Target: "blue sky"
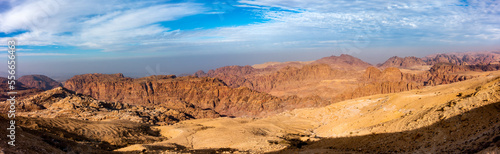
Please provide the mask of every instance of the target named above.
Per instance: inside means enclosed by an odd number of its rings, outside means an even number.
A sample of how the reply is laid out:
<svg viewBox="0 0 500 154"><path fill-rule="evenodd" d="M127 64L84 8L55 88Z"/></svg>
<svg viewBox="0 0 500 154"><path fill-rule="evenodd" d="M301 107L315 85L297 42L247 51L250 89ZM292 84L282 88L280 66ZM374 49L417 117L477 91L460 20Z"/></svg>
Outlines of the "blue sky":
<svg viewBox="0 0 500 154"><path fill-rule="evenodd" d="M156 1L110 0L106 1L94 0L79 1L65 0L0 0L0 42L6 42L11 36L19 40L19 71L24 73L57 74L100 73L130 72L131 76L144 76L150 74L147 68L161 67L161 72L178 74L183 73L191 73L200 69L205 70L227 65L247 65L269 61L286 61L311 60L327 56L345 53L353 55L371 63L379 63L391 56L423 56L430 53L499 50L500 36L500 2L495 0L446 0L436 1L410 0L405 2L381 0L250 0L190 0ZM0 51L6 51L6 45L1 45Z"/></svg>

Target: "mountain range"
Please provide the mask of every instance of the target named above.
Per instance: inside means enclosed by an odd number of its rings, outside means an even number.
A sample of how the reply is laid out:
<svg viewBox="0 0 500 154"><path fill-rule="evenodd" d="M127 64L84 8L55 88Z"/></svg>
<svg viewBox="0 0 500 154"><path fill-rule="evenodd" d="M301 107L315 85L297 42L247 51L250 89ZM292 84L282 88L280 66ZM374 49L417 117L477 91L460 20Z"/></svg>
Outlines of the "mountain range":
<svg viewBox="0 0 500 154"><path fill-rule="evenodd" d="M271 62L249 66L226 66L205 72L199 71L190 76L158 75L139 78L126 77L122 74L87 74L77 75L61 83L43 75L26 75L18 79L16 85L19 95L17 107L22 132L36 137L23 138L22 144L29 146L33 143L41 143L34 149L44 149L46 153L74 152L78 153L123 152L144 151L153 152L236 152L298 152L321 153L325 151L338 152L438 152L476 152L499 147L498 118L493 118L500 110L491 110L484 107L497 107L500 99L498 89L500 65L500 52L468 52L430 55L422 58L412 57L391 57L385 62L374 66L350 55L330 56L313 61ZM7 95L1 94L0 110L4 113L8 112ZM464 129L458 137L449 132L471 125L475 127ZM446 139L450 137L450 142L435 142L434 134ZM354 144L358 142L363 143L368 141L377 142L364 147ZM481 112L490 117L490 121L480 121ZM3 88L8 86L6 77L0 79ZM448 126L458 121L465 122L455 126ZM413 140L419 140L418 144L409 144ZM7 117L1 116L0 121L6 121ZM23 150L27 153L40 151ZM474 144L482 146L459 146ZM464 120L464 115L471 115ZM13 150L22 151L20 147ZM483 137L477 140L474 136ZM406 144L395 144L402 141ZM8 89L2 89L5 94Z"/></svg>

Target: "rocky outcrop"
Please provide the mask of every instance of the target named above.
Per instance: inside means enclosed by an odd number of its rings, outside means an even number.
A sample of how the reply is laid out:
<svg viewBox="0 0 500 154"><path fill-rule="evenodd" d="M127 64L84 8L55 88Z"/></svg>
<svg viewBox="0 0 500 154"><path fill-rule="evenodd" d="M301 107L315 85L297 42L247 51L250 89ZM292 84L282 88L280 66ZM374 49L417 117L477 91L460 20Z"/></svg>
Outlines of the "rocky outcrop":
<svg viewBox="0 0 500 154"><path fill-rule="evenodd" d="M295 97L279 98L268 94L255 91L245 87L235 88L229 87L219 79L207 77L200 78L189 76L185 77L165 76L154 76L136 79L125 77L121 74L86 74L84 75L78 75L66 81L65 87L78 93L89 95L97 99L102 100L132 104L143 105L149 107L160 105L183 112L191 115L195 118L209 118L212 116L202 111L213 110L223 115L234 116L262 116L276 113L302 105L301 102L307 102ZM195 108L200 108L205 110L195 110Z"/></svg>
<svg viewBox="0 0 500 154"><path fill-rule="evenodd" d="M256 90L264 92L268 92L282 83L286 82L289 83L303 80L311 77L317 79L330 79L334 76L339 76L331 74L333 68L336 72L345 71L354 71L363 70L371 65L359 59L349 55L341 54L343 55L326 57L310 62L287 62L272 64L268 64L264 66L258 66L259 69L249 66L228 66L219 68L215 70L211 70L206 73L202 71L195 72L194 76L203 77L211 77L218 78L225 82L229 86L235 88L243 86ZM316 71L325 71L322 76L318 77L313 75L319 73ZM326 74L330 74L331 76L325 77ZM322 70L317 70L320 66ZM312 71L314 72L307 72Z"/></svg>
<svg viewBox="0 0 500 154"><path fill-rule="evenodd" d="M373 67L369 67L365 72L362 77L359 81L359 85L356 89L340 94L338 97L342 100L350 99L377 94L382 94L399 92L422 88L425 85L422 81L426 79L420 75L411 74L407 73L403 73L397 68L391 67L381 71L377 68Z"/></svg>
<svg viewBox="0 0 500 154"><path fill-rule="evenodd" d="M414 56L401 58L402 57L400 57L395 56L390 58L385 62L383 63L378 65L378 67L383 68L383 69L391 67L402 68L413 68L413 67L426 65L426 64L422 59L415 57Z"/></svg>
<svg viewBox="0 0 500 154"><path fill-rule="evenodd" d="M387 68L382 71L374 67L368 67L364 74L352 66L369 66L358 59L347 55L327 57L301 67L288 66L278 70L264 69L257 69L250 66L228 66L206 72L200 71L192 76L185 77L165 76L154 76L136 79L125 77L121 74L108 75L104 74L89 74L76 76L64 83L67 88L102 100L149 106L162 104L169 108L181 111L191 115L195 118L206 117L205 113L189 108L191 106L203 109L216 111L222 115L235 116L262 116L281 112L285 110L303 107L310 107L326 105L332 102L376 94L391 93L421 88L428 85L436 85L456 82L474 78L472 76L453 74L458 71L471 71L470 67L436 64L431 70L421 73L404 73L397 68L391 67ZM402 58L400 66L412 66L413 62L421 64L415 57ZM332 68L333 63L348 66L349 70ZM486 67L479 67L475 69L496 69L493 65Z"/></svg>
<svg viewBox="0 0 500 154"><path fill-rule="evenodd" d="M58 87L62 86L62 84L44 75L26 75L21 77L17 80L27 87L32 88L44 90L49 90Z"/></svg>
<svg viewBox="0 0 500 154"><path fill-rule="evenodd" d="M455 64L447 63L438 63L431 68L427 74L428 79L425 83L425 85L435 85L446 84L467 80L475 77L477 76L472 75L468 75L462 72L475 71L495 71L500 70L500 65L496 64L494 65L490 64L484 65L462 65L460 66Z"/></svg>
<svg viewBox="0 0 500 154"><path fill-rule="evenodd" d="M15 82L14 89L13 91L17 92L16 97L16 99L24 98L38 93L42 91L43 90L38 89L30 88L26 86L20 82ZM1 88L0 89L0 101L4 101L8 99L9 99L10 96L6 93L11 91L9 87L10 87L8 83L10 81L6 78L2 77L0 77L0 87L3 87Z"/></svg>
<svg viewBox="0 0 500 154"><path fill-rule="evenodd" d="M440 63L450 63L458 65L481 65L494 64L498 64L500 61L500 54L499 54L495 52L467 52L465 53L451 53L441 54L431 55L423 58L424 62L425 62L430 65L432 65Z"/></svg>
<svg viewBox="0 0 500 154"><path fill-rule="evenodd" d="M452 63L437 63L428 71L421 73L414 74L401 72L398 68L391 67L382 71L374 67L368 67L362 77L360 78L358 87L351 91L346 91L338 96L339 100L343 100L378 94L382 94L399 92L422 88L425 86L432 86L446 84L463 81L477 77L477 75L467 75L466 71L493 71L500 70L498 65L464 65L460 66Z"/></svg>
<svg viewBox="0 0 500 154"><path fill-rule="evenodd" d="M314 81L318 82L322 80L329 79L333 79L338 78L352 74L353 72L346 71L333 69L327 64L309 64L311 65L306 65L301 68L291 67L286 67L276 72L271 74L258 76L254 78L249 79L251 82L251 88L256 90L265 92L269 92L273 90L282 90L288 88L291 86L297 87L298 86L304 86L300 84L309 81Z"/></svg>
<svg viewBox="0 0 500 154"><path fill-rule="evenodd" d="M291 96L299 94L292 91L296 89L315 86L325 80L329 80L357 78L359 77L358 71L333 69L330 65L319 63L317 64L309 64L301 67L287 66L273 72L270 68L262 69L257 69L247 66L233 66L225 67L210 71L206 74L202 72L197 72L194 76L207 76L221 79L224 83L233 88L246 87L260 92L273 93L277 93L284 92L288 94L277 95L280 96ZM318 95L317 91L312 90L302 94L301 96L311 96ZM335 95L331 93L329 94L323 93L322 97L331 97ZM338 91L337 89L332 89L321 92L333 92Z"/></svg>
<svg viewBox="0 0 500 154"><path fill-rule="evenodd" d="M229 86L235 88L237 88L248 84L247 82L247 78L251 78L256 74L260 72L262 72L262 70L256 69L252 67L247 65L248 66L228 66L219 68L215 70L210 70L206 73L202 71L198 71L198 72L194 74L194 76L199 77L209 77L218 78L222 80Z"/></svg>
<svg viewBox="0 0 500 154"><path fill-rule="evenodd" d="M330 67L334 69L347 70L363 70L372 65L370 64L365 62L360 59L346 54L343 54L339 56L335 56L325 57L320 59L313 62L311 63L314 64L326 64L330 66Z"/></svg>
<svg viewBox="0 0 500 154"><path fill-rule="evenodd" d="M99 101L89 96L75 93L59 86L58 88L43 92L23 100L17 102L17 110L19 116L38 118L69 118L83 120L99 121L104 120L124 120L153 125L157 125L172 124L184 120L193 119L194 117L184 112L164 107L160 105L153 107L155 108L140 106L142 105L130 105L126 103ZM0 103L1 112L4 113L8 112L9 106L8 101ZM219 117L217 113L208 111L202 111L214 117ZM197 110L203 110L198 108Z"/></svg>
<svg viewBox="0 0 500 154"><path fill-rule="evenodd" d="M468 69L469 69L473 71L493 71L500 70L500 64L489 64L485 65L467 65Z"/></svg>

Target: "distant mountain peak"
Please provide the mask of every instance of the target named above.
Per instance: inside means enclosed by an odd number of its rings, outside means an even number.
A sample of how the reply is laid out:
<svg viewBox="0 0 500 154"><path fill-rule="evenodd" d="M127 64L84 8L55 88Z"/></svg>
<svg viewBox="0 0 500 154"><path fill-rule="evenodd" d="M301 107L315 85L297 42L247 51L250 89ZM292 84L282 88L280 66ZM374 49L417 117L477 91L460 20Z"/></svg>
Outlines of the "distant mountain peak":
<svg viewBox="0 0 500 154"><path fill-rule="evenodd" d="M412 56L401 58L403 57L393 56L383 63L378 65L378 67L383 68L388 68L392 67L401 68L411 68L413 67L426 65L426 64L422 59Z"/></svg>
<svg viewBox="0 0 500 154"><path fill-rule="evenodd" d="M27 87L39 89L44 90L48 90L53 89L53 88L62 86L62 84L44 75L26 75L19 78L18 81L22 83Z"/></svg>
<svg viewBox="0 0 500 154"><path fill-rule="evenodd" d="M313 64L317 64L319 63L323 64L327 64L331 67L335 69L340 69L347 70L351 69L358 70L363 70L372 65L368 63L363 61L360 59L347 54L342 54L339 56L334 56L334 55L327 57L322 58L317 60L313 62Z"/></svg>

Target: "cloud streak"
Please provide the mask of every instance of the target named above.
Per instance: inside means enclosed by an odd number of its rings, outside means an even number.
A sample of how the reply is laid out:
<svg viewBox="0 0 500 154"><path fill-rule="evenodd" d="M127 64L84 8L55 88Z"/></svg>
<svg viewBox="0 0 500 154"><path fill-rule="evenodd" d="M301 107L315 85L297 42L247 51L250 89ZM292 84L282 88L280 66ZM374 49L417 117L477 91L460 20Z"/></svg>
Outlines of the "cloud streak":
<svg viewBox="0 0 500 154"><path fill-rule="evenodd" d="M500 19L499 14L500 6L498 1L490 0L482 1L478 0L462 1L455 0L429 1L412 0L403 2L379 0L342 0L336 1L318 0L314 1L292 0L262 0L218 1L208 5L200 3L162 3L155 1L99 1L95 0L83 1L55 0L27 1L12 1L10 10L0 13L0 32L9 33L23 30L28 32L15 36L24 45L44 46L49 45L64 45L75 46L86 49L99 49L105 52L164 52L168 55L268 51L272 50L281 51L307 49L339 51L345 53L358 53L371 47L414 46L467 44L491 44L498 43L500 39ZM173 29L160 23L166 21L173 21L193 15L218 13L221 17L232 9L213 9L222 4L250 10L265 22L227 27L222 26L210 29L181 30ZM7 38L0 38L4 42Z"/></svg>
<svg viewBox="0 0 500 154"><path fill-rule="evenodd" d="M169 28L158 25L158 22L175 20L182 17L196 14L203 13L206 9L199 4L189 3L163 4L157 4L153 1L149 2L138 2L130 1L126 4L121 1L78 1L56 0L44 0L42 1L28 1L13 7L7 12L0 14L0 32L8 33L21 30L29 31L28 32L15 36L21 45L36 45L40 46L49 45L64 45L79 46L87 48L103 49L105 51L112 51L111 49L133 44L141 44L149 41L149 38L156 38L160 35L169 34Z"/></svg>

